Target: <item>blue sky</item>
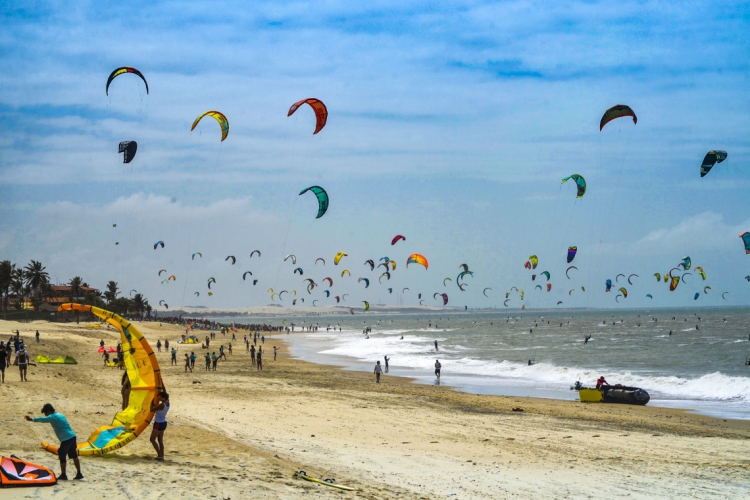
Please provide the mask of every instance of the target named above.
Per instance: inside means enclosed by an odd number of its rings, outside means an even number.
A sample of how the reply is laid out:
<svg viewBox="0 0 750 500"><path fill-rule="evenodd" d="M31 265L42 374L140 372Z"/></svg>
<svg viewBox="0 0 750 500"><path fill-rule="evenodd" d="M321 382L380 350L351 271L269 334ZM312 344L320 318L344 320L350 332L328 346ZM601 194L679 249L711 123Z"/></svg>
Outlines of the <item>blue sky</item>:
<svg viewBox="0 0 750 500"><path fill-rule="evenodd" d="M572 307L675 306L747 304L750 267L737 234L750 228L747 197L750 118L750 9L741 2L688 3L658 2L452 2L398 2L345 2L150 2L122 4L99 2L6 2L0 9L0 208L0 256L21 263L38 258L61 283L76 275L101 288L109 279L175 306L243 307L270 303L266 288L304 290L284 255L294 253L310 278L338 277L345 263L354 278L337 279L331 294L351 294L346 300L397 303L396 291L409 286L402 303L417 304L416 293L448 292L453 306L500 307L511 286L526 290L526 307L554 306L559 299ZM669 291L652 276L672 269L685 254L708 272L708 280ZM355 278L378 279L362 262L386 256L399 263L390 284L361 289ZM324 100L330 112L327 128L313 137L314 114L306 107L287 118L289 105L307 96ZM623 306L603 291L603 281L620 273L640 275ZM553 292L537 293L523 264L532 253L552 275ZM615 120L600 133L597 126L604 110L618 102L633 106L639 121ZM217 123L205 120L191 133L191 121L208 109L224 111L230 122L230 136L221 144ZM296 194L313 183L323 186L332 198L329 212L317 221L314 197ZM729 151L729 158L702 180L697 173L704 154L712 148ZM465 262L476 272L465 293L441 283ZM105 96L106 78L114 68L126 65L140 69L149 81L150 95L134 75L118 76ZM120 140L138 141L137 159L125 166L116 151ZM559 181L574 172L587 178L588 194L576 201L574 187ZM577 277L564 278L566 249L577 244ZM422 252L430 261L429 271L404 267L407 254ZM163 267L178 280L163 286L156 274ZM240 279L247 269L259 277L255 288ZM218 279L214 297L206 297L208 276ZM350 253L338 268L330 264L337 251ZM708 283L712 291L695 302L692 295ZM394 234L404 234L408 241L389 246ZM326 268L313 269L316 257L327 258ZM256 247L264 253L259 261L248 258ZM236 267L223 262L227 255L238 256ZM165 240L166 249L152 250L156 240ZM199 262L189 260L195 250L205 255ZM726 302L712 292L731 291ZM319 304L332 302L317 289Z"/></svg>

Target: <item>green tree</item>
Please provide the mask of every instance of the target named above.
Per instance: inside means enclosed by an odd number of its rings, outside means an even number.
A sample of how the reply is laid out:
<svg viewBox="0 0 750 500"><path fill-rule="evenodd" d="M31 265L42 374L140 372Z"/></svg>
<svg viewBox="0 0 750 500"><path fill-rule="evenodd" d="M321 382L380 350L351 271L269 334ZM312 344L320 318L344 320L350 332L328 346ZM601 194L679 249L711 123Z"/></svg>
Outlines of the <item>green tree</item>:
<svg viewBox="0 0 750 500"><path fill-rule="evenodd" d="M13 274L16 268L14 263L13 265L10 260L5 260L0 263L0 301L3 308L7 313L9 305L9 297L10 289L13 279Z"/></svg>
<svg viewBox="0 0 750 500"><path fill-rule="evenodd" d="M70 287L68 299L71 302L76 302L81 296L82 291L81 287L86 285L79 276L77 276L70 280L68 284ZM73 310L74 314L76 317L76 323L78 324L80 320L80 312L77 310Z"/></svg>
<svg viewBox="0 0 750 500"><path fill-rule="evenodd" d="M29 290L35 312L38 312L39 308L45 289L46 285L49 285L49 275L46 271L46 268L38 261L32 260L24 269L24 282Z"/></svg>
<svg viewBox="0 0 750 500"><path fill-rule="evenodd" d="M119 293L118 283L114 281L109 281L107 284L107 288L105 292L104 291L104 296L108 304L115 302L118 297Z"/></svg>

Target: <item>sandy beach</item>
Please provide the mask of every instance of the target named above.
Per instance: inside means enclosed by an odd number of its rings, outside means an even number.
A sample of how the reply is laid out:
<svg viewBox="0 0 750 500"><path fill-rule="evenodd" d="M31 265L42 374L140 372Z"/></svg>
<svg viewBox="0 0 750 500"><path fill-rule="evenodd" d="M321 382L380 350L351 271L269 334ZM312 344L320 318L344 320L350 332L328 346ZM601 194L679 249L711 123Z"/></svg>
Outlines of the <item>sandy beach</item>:
<svg viewBox="0 0 750 500"><path fill-rule="evenodd" d="M182 361L171 367L168 352L157 354L172 403L165 440L166 462L155 462L147 431L137 441L106 457L81 459L85 480L62 482L53 487L3 490L2 498L343 498L627 498L741 498L750 492L750 422L718 419L663 408L606 405L527 398L470 395L445 387L415 384L408 379L384 375L381 384L375 384L373 375L290 359L283 337L266 337L264 370L260 373L251 364L240 339L228 360L219 362L218 372L204 372L200 347L195 373L185 374ZM36 415L47 401L68 417L80 440L111 420L120 402L118 369L105 367L96 350L100 339L114 346L118 336L114 329L88 329L85 324L23 323L0 321L3 339L18 328L27 340L32 358L39 354L76 357L79 365L41 365L30 368L29 383L20 383L16 366L6 369L6 383L0 386L3 432L0 454L15 455L60 471L57 459L39 448L40 440L57 442L49 425L23 422L23 415ZM177 343L183 328L143 322L137 325L153 347L158 339ZM292 478L293 471L301 469L316 477L333 477L340 483L359 488L358 492L346 492ZM178 361L191 347L178 345ZM273 362L273 345L280 347L278 360ZM33 342L33 332L40 330L41 343ZM216 347L230 342L219 334Z"/></svg>

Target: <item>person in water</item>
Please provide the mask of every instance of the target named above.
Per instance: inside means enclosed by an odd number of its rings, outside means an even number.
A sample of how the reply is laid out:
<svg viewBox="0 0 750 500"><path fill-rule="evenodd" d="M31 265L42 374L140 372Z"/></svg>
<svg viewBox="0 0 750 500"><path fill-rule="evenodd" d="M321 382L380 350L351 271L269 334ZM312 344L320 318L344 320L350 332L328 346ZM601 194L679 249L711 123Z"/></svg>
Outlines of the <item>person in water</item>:
<svg viewBox="0 0 750 500"><path fill-rule="evenodd" d="M592 336L591 335L587 335L586 337L585 335L584 345L587 345Z"/></svg>
<svg viewBox="0 0 750 500"><path fill-rule="evenodd" d="M68 480L66 473L67 458L73 459L78 474L73 478L79 480L84 478L81 472L80 463L77 453L76 436L64 415L56 412L54 408L50 403L46 403L41 410L45 417L39 417L33 418L27 415L24 417L28 421L35 422L50 423L56 435L60 441L60 445L57 453L60 461L61 473L57 478L59 480Z"/></svg>
<svg viewBox="0 0 750 500"><path fill-rule="evenodd" d="M435 340L434 341L435 350L437 351L439 350L438 347L438 342L439 341Z"/></svg>
<svg viewBox="0 0 750 500"><path fill-rule="evenodd" d="M154 423L150 439L150 441L157 453L155 460L163 461L165 450L163 440L163 434L167 427L167 423L166 416L170 408L169 395L165 392L161 392L158 398L161 402L157 404L151 402L150 411L155 412L154 417Z"/></svg>
<svg viewBox="0 0 750 500"><path fill-rule="evenodd" d="M391 359L386 356L384 356L385 368L385 372L386 374L389 370L389 360Z"/></svg>
<svg viewBox="0 0 750 500"><path fill-rule="evenodd" d="M596 383L596 389L600 389L601 387L605 385L609 386L610 384L605 380L604 376L600 376Z"/></svg>

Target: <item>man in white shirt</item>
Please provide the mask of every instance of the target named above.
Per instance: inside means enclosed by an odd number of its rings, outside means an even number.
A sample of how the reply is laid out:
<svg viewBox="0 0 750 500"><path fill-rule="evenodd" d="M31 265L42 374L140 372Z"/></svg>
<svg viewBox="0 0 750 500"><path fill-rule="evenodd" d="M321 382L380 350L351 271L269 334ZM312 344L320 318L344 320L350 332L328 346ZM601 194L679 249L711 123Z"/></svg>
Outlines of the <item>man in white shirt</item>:
<svg viewBox="0 0 750 500"><path fill-rule="evenodd" d="M380 377L382 372L382 368L380 362L381 361L377 361L376 366L375 364L374 372L376 376L376 383L380 383Z"/></svg>

